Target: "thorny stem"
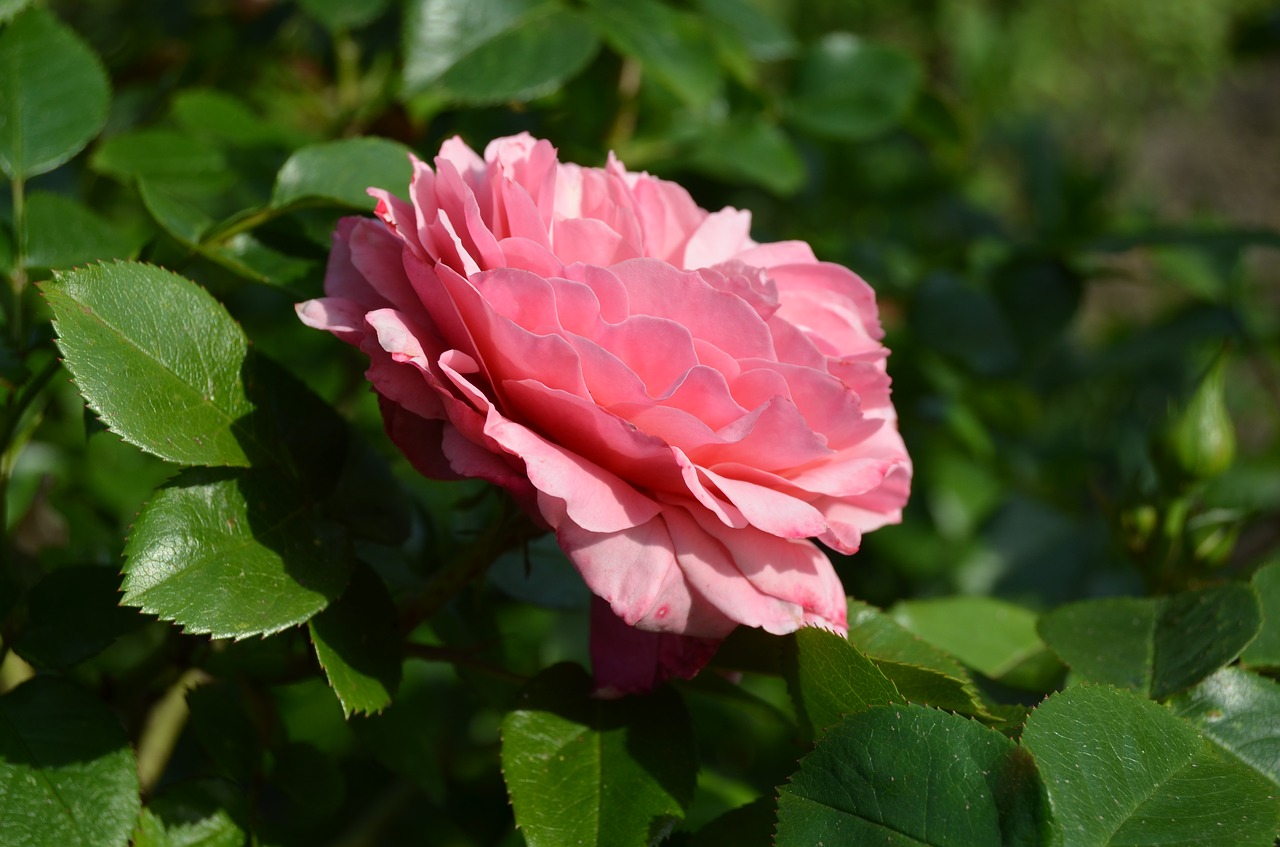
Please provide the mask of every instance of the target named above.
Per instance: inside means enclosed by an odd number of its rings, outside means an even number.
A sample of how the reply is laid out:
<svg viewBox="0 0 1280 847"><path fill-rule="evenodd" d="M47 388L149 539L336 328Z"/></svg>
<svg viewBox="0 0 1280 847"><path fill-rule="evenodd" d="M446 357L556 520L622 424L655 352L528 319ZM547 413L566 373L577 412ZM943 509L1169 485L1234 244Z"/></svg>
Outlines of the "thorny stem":
<svg viewBox="0 0 1280 847"><path fill-rule="evenodd" d="M407 634L433 615L469 583L480 576L500 554L516 543L521 543L541 534L542 530L533 525L522 513L515 512L508 515L497 530L478 539L432 575L424 586L406 605L401 614L401 631Z"/></svg>

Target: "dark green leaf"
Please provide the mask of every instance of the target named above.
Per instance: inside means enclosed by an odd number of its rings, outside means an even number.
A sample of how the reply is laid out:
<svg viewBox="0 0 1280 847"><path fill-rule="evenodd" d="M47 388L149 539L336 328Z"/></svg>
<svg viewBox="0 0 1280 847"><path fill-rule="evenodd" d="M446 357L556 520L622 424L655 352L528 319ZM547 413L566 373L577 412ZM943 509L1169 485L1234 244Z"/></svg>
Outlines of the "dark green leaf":
<svg viewBox="0 0 1280 847"><path fill-rule="evenodd" d="M111 644L116 638L141 626L146 620L135 611L119 606L119 576L112 567L70 567L51 572L33 588L28 599L28 624L15 648L22 657L38 667L64 668L83 662Z"/></svg>
<svg viewBox="0 0 1280 847"><path fill-rule="evenodd" d="M164 230L180 242L190 246L198 244L214 222L212 217L198 206L162 187L152 185L147 179L139 179L137 185L140 196L147 211Z"/></svg>
<svg viewBox="0 0 1280 847"><path fill-rule="evenodd" d="M92 166L98 171L127 183L136 180L144 180L155 188L184 197L205 197L219 193L234 183L236 176L229 168L226 158L218 148L191 135L169 129L145 129L111 137L99 145L92 158Z"/></svg>
<svg viewBox="0 0 1280 847"><path fill-rule="evenodd" d="M0 796L3 800L3 823L0 839L4 844L47 847L121 847L126 843L140 809L138 776L133 752L114 715L98 700L68 682L52 677L35 677L0 698Z"/></svg>
<svg viewBox="0 0 1280 847"><path fill-rule="evenodd" d="M1247 585L1230 584L1208 589L1159 598L1104 598L1065 605L1042 617L1039 627L1042 636L1063 661L1084 679L1132 689L1160 700L1201 680L1239 655L1258 630L1260 619L1257 594Z"/></svg>
<svg viewBox="0 0 1280 847"><path fill-rule="evenodd" d="M26 266L32 268L64 268L97 260L113 258L126 258L136 250L138 245L116 231L113 227L84 205L70 198L46 192L34 192L27 197L25 224L26 230Z"/></svg>
<svg viewBox="0 0 1280 847"><path fill-rule="evenodd" d="M243 847L247 833L236 820L243 815L243 802L229 783L211 780L183 784L165 791L154 799L143 809L132 847Z"/></svg>
<svg viewBox="0 0 1280 847"><path fill-rule="evenodd" d="M1271 668L1280 667L1280 562L1273 562L1255 572L1252 579L1252 585L1260 597L1262 614L1262 624L1257 636L1241 655L1241 660L1247 665Z"/></svg>
<svg viewBox="0 0 1280 847"><path fill-rule="evenodd" d="M716 31L726 29L732 32L745 46L750 57L758 61L767 62L790 58L797 46L795 39L786 29L763 12L754 4L745 0L697 0L696 4L702 13L715 25Z"/></svg>
<svg viewBox="0 0 1280 847"><path fill-rule="evenodd" d="M771 798L761 797L754 801L724 813L701 828L689 839L687 847L724 847L729 844L735 847L773 847L772 835L775 825L775 815Z"/></svg>
<svg viewBox="0 0 1280 847"><path fill-rule="evenodd" d="M271 203L277 207L308 201L348 206L365 211L373 211L375 202L367 193L367 188L376 186L397 194L406 193L411 176L410 153L408 148L396 142L381 138L367 137L326 142L302 148L289 158L278 173Z"/></svg>
<svg viewBox="0 0 1280 847"><path fill-rule="evenodd" d="M800 763L800 770L779 791L776 847L878 843L970 847L980 845L1035 845L1044 843L1048 814L1043 791L1030 758L1009 739L971 720L923 706L878 706L850 716L830 731Z"/></svg>
<svg viewBox="0 0 1280 847"><path fill-rule="evenodd" d="M82 394L101 419L122 438L166 460L188 464L247 466L252 441L236 421L253 411L240 379L248 343L243 333L218 302L199 285L161 268L143 264L118 262L58 273L57 279L42 286L53 313L60 348Z"/></svg>
<svg viewBox="0 0 1280 847"><path fill-rule="evenodd" d="M187 694L190 726L203 749L212 761L217 773L237 783L245 783L252 780L261 767L263 739L251 713L245 689L231 682L216 680L197 687Z"/></svg>
<svg viewBox="0 0 1280 847"><path fill-rule="evenodd" d="M1280 684L1270 679L1233 667L1226 667L1207 678L1194 688L1173 698L1170 705L1174 712L1194 724L1209 739L1268 779L1280 789Z"/></svg>
<svg viewBox="0 0 1280 847"><path fill-rule="evenodd" d="M39 7L25 10L0 32L0 169L11 179L30 176L54 169L80 151L105 126L110 96L107 76L96 54L70 29L63 25L51 12Z"/></svg>
<svg viewBox="0 0 1280 847"><path fill-rule="evenodd" d="M645 72L694 109L706 110L721 86L720 71L708 46L708 33L699 18L655 0L596 0L589 8L590 18L601 34L617 52L640 63Z"/></svg>
<svg viewBox="0 0 1280 847"><path fill-rule="evenodd" d="M445 736L454 714L450 710L457 692L454 672L443 664L409 661L403 667L403 677L397 694L390 707L375 715L350 717L349 723L357 738L384 766L403 777L435 802L443 802L445 789L443 775L444 757L442 749L450 740Z"/></svg>
<svg viewBox="0 0 1280 847"><path fill-rule="evenodd" d="M831 33L811 48L799 68L796 86L791 99L785 103L785 114L792 123L811 133L840 140L855 141L873 137L893 127L908 111L922 84L923 75L920 67L912 57L893 49L867 42L846 33Z"/></svg>
<svg viewBox="0 0 1280 847"><path fill-rule="evenodd" d="M357 712L369 713L380 711L390 703L399 685L401 674L402 648L395 605L380 578L367 566L357 565L342 596L308 623L317 657L347 716Z"/></svg>
<svg viewBox="0 0 1280 847"><path fill-rule="evenodd" d="M793 634L786 677L802 726L809 738L817 738L827 728L838 723L844 714L864 710L870 706L905 702L897 690L872 661L862 654L843 637L821 629L806 627Z"/></svg>
<svg viewBox="0 0 1280 847"><path fill-rule="evenodd" d="M1022 735L1022 745L1032 754L1047 787L1059 843L1066 845L1199 845L1203 847L1270 847L1280 826L1280 806L1273 795L1274 786L1242 763L1224 754L1165 708L1126 691L1105 686L1081 685L1049 698L1031 713Z"/></svg>
<svg viewBox="0 0 1280 847"><path fill-rule="evenodd" d="M245 102L227 93L213 89L188 88L182 90L175 96L171 109L174 119L190 134L207 138L215 142L242 147L253 147L265 145L287 145L296 140L282 127L268 123L254 113ZM371 4L358 4L362 7Z"/></svg>
<svg viewBox="0 0 1280 847"><path fill-rule="evenodd" d="M861 601L850 599L848 603L848 627L850 643L876 661L883 660L930 669L967 682L969 678L967 671L951 654L934 646L906 628L892 617Z"/></svg>
<svg viewBox="0 0 1280 847"><path fill-rule="evenodd" d="M993 598L973 596L901 602L890 611L893 617L906 628L938 647L946 650L970 667L991 678L1014 684L1021 682L1016 673L1045 653L1046 649L1036 631L1036 614L1026 608Z"/></svg>
<svg viewBox="0 0 1280 847"><path fill-rule="evenodd" d="M383 13L389 4L389 0L363 0L356 2L349 0L297 0L300 6L332 32L337 32L348 29L358 28L370 23Z"/></svg>
<svg viewBox="0 0 1280 847"><path fill-rule="evenodd" d="M574 845L646 845L659 842L682 817L692 798L697 767L689 718L677 693L666 687L646 696L604 701L591 698L592 680L576 665L557 665L540 674L520 694L515 709L503 720L502 766L517 821L530 847L556 847Z"/></svg>
<svg viewBox="0 0 1280 847"><path fill-rule="evenodd" d="M285 286L306 278L316 272L316 263L286 255L267 246L250 233L238 233L221 246L206 246L201 249L202 253L232 271L248 279L265 284ZM194 228L186 234L202 232L199 228Z"/></svg>
<svg viewBox="0 0 1280 847"><path fill-rule="evenodd" d="M493 103L528 99L551 92L565 80L582 70L596 53L599 44L592 28L576 13L548 0L415 0L410 4L405 33L404 93L416 95L433 87L444 97L468 103Z"/></svg>
<svg viewBox="0 0 1280 847"><path fill-rule="evenodd" d="M0 0L0 24L7 23L30 4L33 0Z"/></svg>
<svg viewBox="0 0 1280 847"><path fill-rule="evenodd" d="M745 181L758 184L781 196L791 196L803 186L806 174L803 162L786 132L762 116L743 121L735 121L699 133L697 144L690 157L690 165L703 172L731 181Z"/></svg>
<svg viewBox="0 0 1280 847"><path fill-rule="evenodd" d="M341 529L317 518L297 490L283 478L264 471L220 471L196 469L183 472L144 507L127 542L123 602L182 625L186 631L234 638L270 634L308 620L341 594L351 567Z"/></svg>

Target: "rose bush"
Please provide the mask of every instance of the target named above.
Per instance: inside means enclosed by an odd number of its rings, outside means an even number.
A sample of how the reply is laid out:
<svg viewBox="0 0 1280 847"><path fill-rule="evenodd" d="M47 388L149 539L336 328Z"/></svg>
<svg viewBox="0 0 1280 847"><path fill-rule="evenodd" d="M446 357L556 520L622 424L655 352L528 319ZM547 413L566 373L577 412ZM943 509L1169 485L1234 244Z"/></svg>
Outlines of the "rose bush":
<svg viewBox="0 0 1280 847"><path fill-rule="evenodd" d="M598 600L592 616L592 653L598 687L619 691L645 690L671 674L689 677L705 664L722 638L740 624L783 634L809 624L844 631L845 595L832 565L812 538L846 554L857 550L864 532L900 519L912 468L896 427L874 294L868 285L845 267L819 262L804 242L753 243L748 212L728 208L710 214L676 184L627 170L612 157L603 169L561 163L550 143L522 135L491 142L482 158L457 138L446 141L432 166L414 159L409 202L375 188L377 219L346 218L337 226L323 297L298 305L300 319L364 350L389 435L418 470L433 478L481 477L508 489L530 514L550 528Z"/></svg>

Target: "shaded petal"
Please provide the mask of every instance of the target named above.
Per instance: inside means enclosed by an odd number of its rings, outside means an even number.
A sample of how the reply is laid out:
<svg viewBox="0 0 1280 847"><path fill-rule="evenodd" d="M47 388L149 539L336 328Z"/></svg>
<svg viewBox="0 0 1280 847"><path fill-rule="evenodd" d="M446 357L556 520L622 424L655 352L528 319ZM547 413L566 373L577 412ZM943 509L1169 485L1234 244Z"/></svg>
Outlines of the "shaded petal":
<svg viewBox="0 0 1280 847"><path fill-rule="evenodd" d="M613 613L607 604L597 597L592 600L590 649L596 697L606 698L646 693L672 677L691 679L711 660L720 645L720 638L701 638L665 632L650 632L629 626ZM734 627L730 621L726 633Z"/></svg>

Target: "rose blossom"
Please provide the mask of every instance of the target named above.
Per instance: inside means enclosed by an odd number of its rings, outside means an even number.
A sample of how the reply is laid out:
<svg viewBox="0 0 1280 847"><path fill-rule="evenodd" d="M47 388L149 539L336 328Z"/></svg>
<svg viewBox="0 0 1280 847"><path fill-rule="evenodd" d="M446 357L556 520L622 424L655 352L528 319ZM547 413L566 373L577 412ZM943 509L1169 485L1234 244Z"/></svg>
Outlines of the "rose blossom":
<svg viewBox="0 0 1280 847"><path fill-rule="evenodd" d="M603 169L560 163L551 144L523 134L490 142L482 159L457 137L444 143L432 166L414 158L409 203L375 188L377 219L345 218L337 226L323 297L297 306L303 323L332 333L366 352L388 434L419 471L432 478L480 477L507 488L534 517L547 524L594 594L591 649L599 688L642 692L670 675L695 675L734 626L748 624L780 635L810 624L845 632L846 600L838 576L812 537L845 554L857 551L863 533L901 518L912 468L896 426L874 296L866 282L844 267L818 261L805 242L754 243L749 237L750 213L729 208L709 214L677 184L626 170L612 155Z"/></svg>

